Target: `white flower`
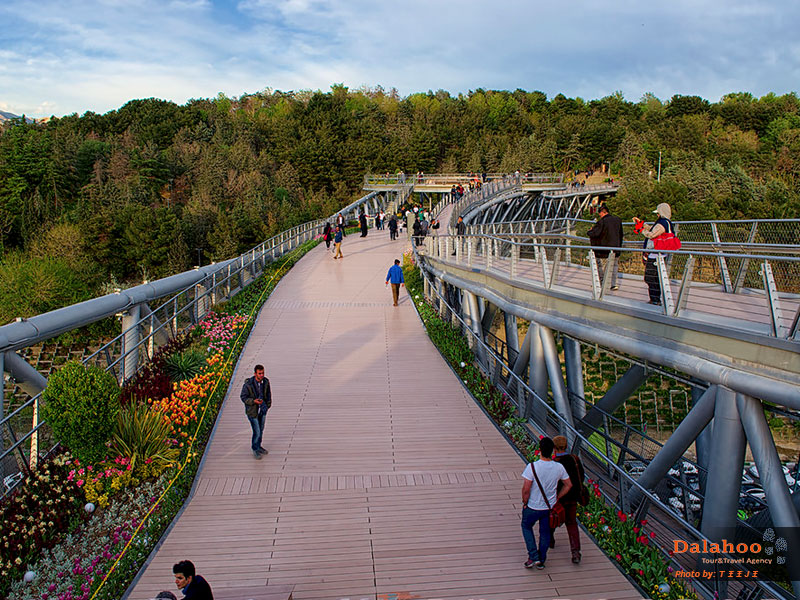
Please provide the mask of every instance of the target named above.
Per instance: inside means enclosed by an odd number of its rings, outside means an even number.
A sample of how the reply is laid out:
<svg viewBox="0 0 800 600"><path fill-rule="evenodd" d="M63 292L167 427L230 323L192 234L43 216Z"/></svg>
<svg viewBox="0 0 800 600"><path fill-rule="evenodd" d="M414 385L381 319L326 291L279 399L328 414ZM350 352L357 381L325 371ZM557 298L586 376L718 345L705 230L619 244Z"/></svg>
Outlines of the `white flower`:
<svg viewBox="0 0 800 600"><path fill-rule="evenodd" d="M465 362L461 361L463 362L460 362L460 367L463 368L466 366Z"/></svg>

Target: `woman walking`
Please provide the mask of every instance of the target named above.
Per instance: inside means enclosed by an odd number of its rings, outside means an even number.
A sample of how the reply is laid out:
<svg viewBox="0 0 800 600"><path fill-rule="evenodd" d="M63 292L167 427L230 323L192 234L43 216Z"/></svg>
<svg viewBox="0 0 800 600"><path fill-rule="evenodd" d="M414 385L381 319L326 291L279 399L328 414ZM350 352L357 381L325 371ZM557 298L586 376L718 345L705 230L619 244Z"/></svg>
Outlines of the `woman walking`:
<svg viewBox="0 0 800 600"><path fill-rule="evenodd" d="M553 438L555 455L554 460L562 465L568 473L572 485L568 492L560 500L565 510L565 524L567 529L573 563L578 564L581 560L581 549L579 533L577 522L577 509L585 476L583 466L577 456L567 453L567 439L563 436L557 436ZM554 537L550 546L554 545Z"/></svg>

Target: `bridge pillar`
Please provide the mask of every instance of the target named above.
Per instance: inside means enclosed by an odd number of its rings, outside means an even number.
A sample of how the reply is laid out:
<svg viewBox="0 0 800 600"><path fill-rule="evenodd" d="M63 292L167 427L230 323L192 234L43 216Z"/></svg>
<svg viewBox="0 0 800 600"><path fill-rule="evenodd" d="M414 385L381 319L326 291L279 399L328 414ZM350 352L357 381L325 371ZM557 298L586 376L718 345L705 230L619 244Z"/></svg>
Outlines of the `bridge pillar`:
<svg viewBox="0 0 800 600"><path fill-rule="evenodd" d="M507 357L509 360L509 364L511 364L511 351L513 351L516 357L519 353L520 348L519 347L518 328L516 316L508 313L504 313L505 337L508 350Z"/></svg>
<svg viewBox="0 0 800 600"><path fill-rule="evenodd" d="M562 376L561 365L558 354L553 331L549 328L539 324L539 331L551 390L557 411L567 422L572 427L573 421L568 399L566 387ZM566 431L566 428L561 424L558 428L563 435ZM568 435L570 447L573 435Z"/></svg>
<svg viewBox="0 0 800 600"><path fill-rule="evenodd" d="M734 391L719 385L716 394L712 448L712 455L714 459L709 466L707 488L704 502L701 526L701 532L712 541L719 542L726 535L730 535L736 525L738 506L745 452L746 441Z"/></svg>
<svg viewBox="0 0 800 600"><path fill-rule="evenodd" d="M139 325L141 310L141 305L136 305L131 307L122 314L122 329L123 333L122 342L122 350L121 373L120 384L124 383L134 375L138 368L138 346L140 339Z"/></svg>
<svg viewBox="0 0 800 600"><path fill-rule="evenodd" d="M464 291L466 302L465 306L467 317L466 321L477 339L483 342L483 335L481 325L480 313L477 296L473 293L468 291ZM474 345L473 350L480 364L485 368L486 366L485 354L481 345L477 341Z"/></svg>
<svg viewBox="0 0 800 600"><path fill-rule="evenodd" d="M700 466L707 470L709 462L711 441L713 426L713 414L712 419L704 429L697 437L695 441L695 445L697 461ZM707 390L694 386L691 387L692 406L695 406L705 394ZM701 488L704 492L705 484L704 478L701 477Z"/></svg>
<svg viewBox="0 0 800 600"><path fill-rule="evenodd" d="M782 465L760 401L752 397L738 393L736 397L736 405L758 470L759 478L764 489L773 525L782 530L777 533L782 536L788 535L794 538L789 540L789 548L796 548L800 538L800 518L795 509L782 469ZM800 581L792 581L795 597L800 597Z"/></svg>
<svg viewBox="0 0 800 600"><path fill-rule="evenodd" d="M546 403L548 390L548 374L541 334L541 328L537 323L531 322L529 332L531 332L529 358L529 386L541 401L535 398L531 399L527 416L531 417L539 426L544 433L548 414Z"/></svg>
<svg viewBox="0 0 800 600"><path fill-rule="evenodd" d="M597 429L603 421L604 414L611 414L628 399L632 393L644 383L647 377L646 370L642 365L632 365L626 372L606 393L587 414L582 421L583 425L580 429L584 436L587 436Z"/></svg>
<svg viewBox="0 0 800 600"><path fill-rule="evenodd" d="M568 396L570 403L572 413L575 419L583 419L586 413L581 350L581 345L579 341L562 335L566 371L567 387Z"/></svg>

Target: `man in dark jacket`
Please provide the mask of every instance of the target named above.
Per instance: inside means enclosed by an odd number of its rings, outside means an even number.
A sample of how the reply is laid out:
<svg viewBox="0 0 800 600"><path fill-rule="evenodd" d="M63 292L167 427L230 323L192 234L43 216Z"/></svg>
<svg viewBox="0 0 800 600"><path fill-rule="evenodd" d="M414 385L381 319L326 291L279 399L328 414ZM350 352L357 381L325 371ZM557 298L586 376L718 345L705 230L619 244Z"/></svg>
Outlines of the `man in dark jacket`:
<svg viewBox="0 0 800 600"><path fill-rule="evenodd" d="M457 220L456 229L456 235L460 237L455 243L457 244L462 243L463 236L466 234L466 225L463 221L463 219L460 215ZM455 245L453 250L452 255L456 255L456 250Z"/></svg>
<svg viewBox="0 0 800 600"><path fill-rule="evenodd" d="M604 204L599 207L599 219L588 232L591 245L597 247L611 247L618 248L622 246L623 240L623 230L621 218L610 214L608 207ZM618 263L620 252L616 250L611 258L611 263L609 267L611 272L610 289L615 290L619 289L617 284L618 270ZM603 282L610 251L606 250L594 249L595 255L600 260L599 271L601 283Z"/></svg>
<svg viewBox="0 0 800 600"><path fill-rule="evenodd" d="M173 573L175 577L176 586L180 589L183 594L183 600L213 600L213 594L209 584L202 576L196 574L195 567L191 561L183 560L173 566Z"/></svg>
<svg viewBox="0 0 800 600"><path fill-rule="evenodd" d="M240 397L245 406L246 415L250 423L252 430L251 448L255 459L261 459L262 455L267 454L268 450L262 447L262 440L266 414L272 403L270 383L264 374L264 366L256 365L254 369L254 375L246 380L241 391Z"/></svg>

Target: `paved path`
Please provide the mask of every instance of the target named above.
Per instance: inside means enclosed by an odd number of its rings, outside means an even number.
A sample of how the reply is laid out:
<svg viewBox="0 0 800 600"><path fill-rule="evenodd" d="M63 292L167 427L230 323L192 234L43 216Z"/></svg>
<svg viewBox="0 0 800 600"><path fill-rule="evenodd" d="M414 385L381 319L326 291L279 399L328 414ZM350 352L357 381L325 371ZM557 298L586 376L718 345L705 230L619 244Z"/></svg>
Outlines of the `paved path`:
<svg viewBox="0 0 800 600"><path fill-rule="evenodd" d="M283 279L263 309L246 346L199 477L198 491L131 595L134 600L153 597L159 590L174 588L170 566L179 559L190 558L215 589L270 584L295 584L295 599L393 599L632 598L640 596L597 548L584 539L584 562L577 567L570 562L566 534L561 532L545 571L524 570L525 550L519 527L520 473L525 465L463 389L427 337L406 295L396 309L383 282L389 265L407 246L406 240L390 242L388 232L371 231L365 240L351 233L343 243L344 259L334 261L323 245L312 251ZM250 429L237 394L255 362L265 363L275 402L268 416L265 444L270 455L256 461L249 452Z"/></svg>

